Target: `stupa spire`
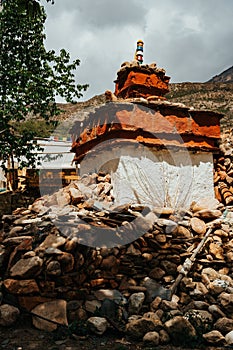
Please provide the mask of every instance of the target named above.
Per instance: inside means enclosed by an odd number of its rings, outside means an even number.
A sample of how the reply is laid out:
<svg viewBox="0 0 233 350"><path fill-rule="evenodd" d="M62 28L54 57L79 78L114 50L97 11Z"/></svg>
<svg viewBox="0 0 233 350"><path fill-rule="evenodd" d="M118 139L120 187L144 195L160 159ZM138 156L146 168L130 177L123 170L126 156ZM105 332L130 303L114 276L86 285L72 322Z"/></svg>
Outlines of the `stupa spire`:
<svg viewBox="0 0 233 350"><path fill-rule="evenodd" d="M134 59L140 64L144 63L143 62L143 50L144 42L142 40L138 40L137 43L137 47L135 53Z"/></svg>

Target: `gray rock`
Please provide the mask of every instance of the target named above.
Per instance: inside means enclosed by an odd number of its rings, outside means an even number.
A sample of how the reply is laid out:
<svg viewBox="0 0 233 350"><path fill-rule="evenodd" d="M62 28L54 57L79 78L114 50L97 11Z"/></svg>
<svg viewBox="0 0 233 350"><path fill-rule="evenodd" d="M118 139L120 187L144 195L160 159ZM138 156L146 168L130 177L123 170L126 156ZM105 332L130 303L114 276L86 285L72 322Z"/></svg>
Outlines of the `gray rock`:
<svg viewBox="0 0 233 350"><path fill-rule="evenodd" d="M118 304L126 304L127 302L126 298L117 290L104 289L100 289L96 291L95 290L94 294L97 299L101 301L105 300L103 299L108 299L113 300Z"/></svg>
<svg viewBox="0 0 233 350"><path fill-rule="evenodd" d="M152 302L153 299L158 296L162 298L162 299L169 300L171 299L171 292L170 290L165 288L159 283L152 279L148 277L146 277L143 282L142 286L146 287L147 291L146 296L148 302Z"/></svg>
<svg viewBox="0 0 233 350"><path fill-rule="evenodd" d="M226 281L219 279L215 279L214 281L209 283L208 288L211 293L212 294L217 295L227 290L227 289L229 285L230 284Z"/></svg>
<svg viewBox="0 0 233 350"><path fill-rule="evenodd" d="M143 303L145 299L145 294L142 292L138 292L140 293L135 293L130 296L129 301L129 313L132 314L138 314L140 311L142 307Z"/></svg>
<svg viewBox="0 0 233 350"><path fill-rule="evenodd" d="M86 311L91 313L94 314L99 308L100 310L101 304L101 302L97 300L87 300L85 303L85 309Z"/></svg>
<svg viewBox="0 0 233 350"><path fill-rule="evenodd" d="M4 304L0 306L0 326L6 326L4 327L10 326L15 323L20 313L19 309L13 306L6 304Z"/></svg>
<svg viewBox="0 0 233 350"><path fill-rule="evenodd" d="M227 344L230 345L232 345L233 343L233 330L231 331L225 335L225 339Z"/></svg>
<svg viewBox="0 0 233 350"><path fill-rule="evenodd" d="M87 321L88 326L92 332L98 335L102 335L107 329L108 325L108 323L106 319L101 317L90 317Z"/></svg>

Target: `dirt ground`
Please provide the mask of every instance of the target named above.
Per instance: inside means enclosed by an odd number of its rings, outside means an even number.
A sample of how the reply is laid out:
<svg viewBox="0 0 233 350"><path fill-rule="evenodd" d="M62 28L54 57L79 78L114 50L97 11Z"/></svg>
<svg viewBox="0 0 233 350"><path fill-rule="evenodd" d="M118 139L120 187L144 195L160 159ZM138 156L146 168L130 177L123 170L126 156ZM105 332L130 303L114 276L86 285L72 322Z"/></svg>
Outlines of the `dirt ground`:
<svg viewBox="0 0 233 350"><path fill-rule="evenodd" d="M30 320L24 318L18 321L15 325L8 328L6 327L0 327L0 349L9 350L190 350L188 349L197 350L222 350L224 347L207 347L203 345L198 348L194 346L184 347L177 347L169 345L165 346L147 347L141 342L136 342L123 336L114 329L108 331L102 336L94 336L88 334L84 336L76 335L64 328L51 333L44 332L37 329L32 325Z"/></svg>

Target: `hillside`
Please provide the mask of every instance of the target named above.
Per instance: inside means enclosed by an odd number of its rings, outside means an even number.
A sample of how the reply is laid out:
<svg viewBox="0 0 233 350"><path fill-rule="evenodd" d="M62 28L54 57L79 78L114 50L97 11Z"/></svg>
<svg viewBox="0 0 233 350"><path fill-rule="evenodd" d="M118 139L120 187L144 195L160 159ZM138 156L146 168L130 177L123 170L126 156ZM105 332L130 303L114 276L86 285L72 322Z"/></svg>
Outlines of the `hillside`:
<svg viewBox="0 0 233 350"><path fill-rule="evenodd" d="M232 66L221 73L215 76L208 81L209 82L217 83L222 82L229 83L233 83L233 66Z"/></svg>
<svg viewBox="0 0 233 350"><path fill-rule="evenodd" d="M233 127L233 83L193 83L188 82L184 83L178 83L170 84L170 92L166 96L167 99L174 102L180 102L190 107L194 107L196 109L208 109L212 110L217 111L224 114L225 116L221 121L221 125L223 130Z"/></svg>

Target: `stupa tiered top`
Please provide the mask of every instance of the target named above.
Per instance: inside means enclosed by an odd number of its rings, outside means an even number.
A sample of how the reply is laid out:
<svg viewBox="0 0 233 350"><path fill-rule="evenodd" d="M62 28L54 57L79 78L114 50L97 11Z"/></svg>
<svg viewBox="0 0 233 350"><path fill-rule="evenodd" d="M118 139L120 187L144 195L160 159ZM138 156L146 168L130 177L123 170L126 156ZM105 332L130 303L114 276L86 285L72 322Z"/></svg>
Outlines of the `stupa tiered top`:
<svg viewBox="0 0 233 350"><path fill-rule="evenodd" d="M137 48L135 54L134 60L131 62L125 62L122 64L120 69L117 73L117 79L113 82L115 82L115 94L117 98L133 98L142 97L148 99L158 99L156 98L164 99L164 95L169 91L168 83L169 84L170 77L166 76L165 70L157 67L156 63L149 64L143 64L143 41L139 40L137 43Z"/></svg>

